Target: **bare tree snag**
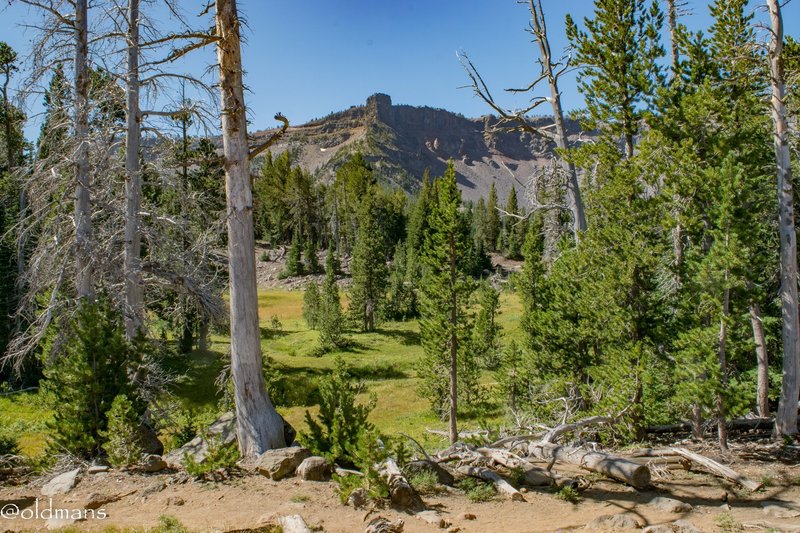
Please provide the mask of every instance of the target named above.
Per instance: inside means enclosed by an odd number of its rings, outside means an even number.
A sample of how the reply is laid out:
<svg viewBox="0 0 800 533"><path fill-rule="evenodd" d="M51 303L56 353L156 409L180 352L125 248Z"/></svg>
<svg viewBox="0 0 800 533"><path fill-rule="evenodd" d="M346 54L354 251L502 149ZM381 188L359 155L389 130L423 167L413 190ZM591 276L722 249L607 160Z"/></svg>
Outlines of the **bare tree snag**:
<svg viewBox="0 0 800 533"><path fill-rule="evenodd" d="M702 466L714 474L718 476L741 485L751 491L756 491L762 487L761 483L751 480L731 469L711 459L690 451L683 448L672 448L671 450L679 455L688 459L693 462Z"/></svg>
<svg viewBox="0 0 800 533"><path fill-rule="evenodd" d="M407 509L416 510L420 510L424 509L424 504L415 490L403 475L396 463L393 459L387 458L381 467L382 475L386 478L389 489L390 499L394 505Z"/></svg>
<svg viewBox="0 0 800 533"><path fill-rule="evenodd" d="M775 428L778 435L797 435L798 399L800 392L800 383L797 378L800 373L800 321L798 317L798 292L797 243L793 197L792 171L790 161L789 132L785 102L785 79L782 53L784 37L780 0L766 0L771 22L771 36L768 53L770 70L772 114L774 125L774 142L777 172L777 190L779 206L779 230L780 236L782 323L783 351L783 371L781 392Z"/></svg>
<svg viewBox="0 0 800 533"><path fill-rule="evenodd" d="M88 60L88 0L75 0L75 16L73 24L75 41L74 74L75 78L75 107L74 130L76 146L75 153L75 206L74 217L76 241L76 277L75 282L78 298L94 300L94 272L92 254L92 229L89 164L89 124L88 101L89 83Z"/></svg>
<svg viewBox="0 0 800 533"><path fill-rule="evenodd" d="M139 155L141 119L140 111L139 82L139 0L128 0L127 65L126 116L126 143L125 182L126 210L124 234L124 269L125 303L124 316L126 337L130 340L134 338L141 327L143 314L143 284L141 262L141 237L140 233L142 185Z"/></svg>
<svg viewBox="0 0 800 533"><path fill-rule="evenodd" d="M485 481L493 483L498 492L503 494L513 501L525 501L524 496L516 489L496 473L488 468L464 465L458 468L458 471L463 474L481 479Z"/></svg>
<svg viewBox="0 0 800 533"><path fill-rule="evenodd" d="M231 324L231 371L233 379L239 449L243 457L251 458L269 449L285 446L282 421L268 397L265 386L258 319L258 305L255 269L255 250L246 115L243 88L239 24L236 0L216 0L216 28L221 100L223 148L226 183Z"/></svg>
<svg viewBox="0 0 800 533"><path fill-rule="evenodd" d="M752 302L749 308L757 359L757 403L758 415L761 417L769 417L768 390L769 389L768 356L766 345L766 339L759 306L758 302Z"/></svg>
<svg viewBox="0 0 800 533"><path fill-rule="evenodd" d="M622 481L634 487L642 489L650 485L651 478L649 469L645 466L621 457L580 448L565 447L547 443L531 443L528 447L528 456L549 462L557 461L576 465L587 470L600 473L612 478Z"/></svg>

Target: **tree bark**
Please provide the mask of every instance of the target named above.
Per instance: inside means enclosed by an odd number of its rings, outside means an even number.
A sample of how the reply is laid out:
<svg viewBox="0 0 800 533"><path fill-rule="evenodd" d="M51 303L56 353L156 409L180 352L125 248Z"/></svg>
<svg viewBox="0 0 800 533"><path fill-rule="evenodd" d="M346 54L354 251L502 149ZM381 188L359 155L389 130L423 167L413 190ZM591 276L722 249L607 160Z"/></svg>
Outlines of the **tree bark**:
<svg viewBox="0 0 800 533"><path fill-rule="evenodd" d="M450 304L450 325L451 329L449 343L450 352L449 385L449 440L452 445L458 440L457 417L458 391L457 382L457 362L458 340L457 334L458 322L458 302L456 289L457 279L457 271L455 241L455 236L451 234L449 243L450 247L450 277L452 297Z"/></svg>
<svg viewBox="0 0 800 533"><path fill-rule="evenodd" d="M75 0L75 16L74 25L75 47L74 69L75 81L75 122L74 126L76 146L75 155L75 202L74 217L76 240L76 261L75 284L78 298L94 300L92 245L92 231L89 162L89 145L88 102L89 81L88 62L88 0Z"/></svg>
<svg viewBox="0 0 800 533"><path fill-rule="evenodd" d="M673 78L677 76L678 70L679 54L677 40L677 9L676 0L667 0L667 6L668 24L670 35L670 58L672 69L672 74Z"/></svg>
<svg viewBox="0 0 800 533"><path fill-rule="evenodd" d="M569 143L560 98L560 93L558 85L558 76L554 73L551 50L547 34L546 22L540 0L528 0L532 17L532 30L538 41L541 57L541 64L550 89L554 121L556 129L556 145L561 152L560 157L561 166L567 177L567 199L572 213L573 225L573 233L576 243L579 242L581 233L586 232L587 226L576 166L567 160L564 153L569 147Z"/></svg>
<svg viewBox="0 0 800 533"><path fill-rule="evenodd" d="M774 125L774 143L777 172L777 187L779 207L779 226L781 249L781 281L783 360L783 371L781 392L776 422L776 434L781 435L797 434L798 397L800 393L798 378L800 371L800 323L798 319L797 252L792 177L790 161L789 132L785 102L784 68L782 55L784 34L780 2L776 0L766 0L771 22L771 39L769 47L769 59L772 99L772 114Z"/></svg>
<svg viewBox="0 0 800 533"><path fill-rule="evenodd" d="M140 255L141 251L140 221L141 199L142 191L140 161L139 157L141 116L140 111L139 48L139 0L129 0L127 17L129 25L127 37L127 82L126 105L126 176L125 185L126 203L124 263L125 301L125 334L129 340L133 339L141 328L143 316L143 281Z"/></svg>
<svg viewBox="0 0 800 533"><path fill-rule="evenodd" d="M649 471L647 467L626 459L600 452L594 452L586 449L566 447L545 443L531 443L528 447L528 455L545 461L558 461L576 465L587 470L594 471L624 482L637 488L643 488L648 486L651 480Z"/></svg>
<svg viewBox="0 0 800 533"><path fill-rule="evenodd" d="M258 305L255 269L255 248L252 209L252 194L249 170L246 115L243 88L239 25L236 0L216 0L216 28L221 100L224 162L226 177L231 324L231 364L237 420L237 435L241 456L251 458L269 449L285 446L282 420L271 403L265 388L258 318Z"/></svg>
<svg viewBox="0 0 800 533"><path fill-rule="evenodd" d="M760 305L756 302L752 302L750 306L750 316L756 350L757 362L757 408L759 417L769 417L768 392L769 386L768 363L768 355L766 345L766 341L763 324L761 318Z"/></svg>

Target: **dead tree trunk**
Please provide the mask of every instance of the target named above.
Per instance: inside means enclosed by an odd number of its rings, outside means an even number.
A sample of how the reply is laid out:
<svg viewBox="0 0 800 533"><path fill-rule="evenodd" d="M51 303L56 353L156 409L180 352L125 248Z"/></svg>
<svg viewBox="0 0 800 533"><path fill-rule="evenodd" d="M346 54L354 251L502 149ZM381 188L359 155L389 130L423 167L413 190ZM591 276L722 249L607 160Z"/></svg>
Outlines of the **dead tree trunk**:
<svg viewBox="0 0 800 533"><path fill-rule="evenodd" d="M529 0L530 11L532 16L531 31L536 38L540 49L542 72L547 79L551 95L550 101L552 106L554 121L556 129L556 145L561 152L560 157L561 166L567 177L567 200L572 213L574 239L579 242L581 233L586 231L587 226L582 198L576 169L573 163L567 160L564 153L569 147L569 143L560 98L560 93L558 85L558 76L554 70L555 64L553 60L547 32L546 22L540 0Z"/></svg>
<svg viewBox="0 0 800 533"><path fill-rule="evenodd" d="M766 345L766 341L763 324L761 320L760 305L756 302L752 302L750 306L750 316L756 350L757 362L757 408L759 417L769 417L768 392L769 383L768 366L768 355Z"/></svg>
<svg viewBox="0 0 800 533"><path fill-rule="evenodd" d="M243 457L253 457L269 449L285 446L282 421L266 393L261 350L255 265L255 250L246 115L243 88L239 25L236 0L216 0L216 29L221 99L223 147L226 182L231 323L231 365L237 421L237 434L240 451Z"/></svg>
<svg viewBox="0 0 800 533"><path fill-rule="evenodd" d="M74 68L75 84L75 120L74 128L76 145L75 156L75 204L74 217L76 240L76 262L75 283L78 298L90 300L94 299L92 247L92 231L89 162L89 137L88 104L89 78L88 65L88 0L76 0L74 26L75 48Z"/></svg>
<svg viewBox="0 0 800 533"><path fill-rule="evenodd" d="M800 391L798 376L800 369L800 324L798 318L798 287L797 249L793 195L792 174L790 162L789 129L785 104L785 88L783 59L782 55L784 35L780 1L776 0L766 0L771 22L771 39L769 47L769 58L772 98L772 113L774 125L774 142L777 172L777 187L779 207L779 226L781 249L781 286L783 353L783 370L781 394L776 421L776 433L780 435L792 435L797 433L798 398Z"/></svg>
<svg viewBox="0 0 800 533"><path fill-rule="evenodd" d="M647 467L628 460L624 458L580 448L573 448L544 443L531 443L528 447L528 455L544 461L558 461L573 464L590 471L594 471L624 482L637 488L644 488L650 485L650 473Z"/></svg>
<svg viewBox="0 0 800 533"><path fill-rule="evenodd" d="M140 255L141 251L140 220L141 200L142 191L140 161L139 157L141 120L139 95L140 91L139 68L139 0L129 0L127 17L129 26L127 37L127 82L126 105L126 168L125 185L126 203L124 263L125 303L125 332L128 339L133 339L141 328L143 313L143 285Z"/></svg>

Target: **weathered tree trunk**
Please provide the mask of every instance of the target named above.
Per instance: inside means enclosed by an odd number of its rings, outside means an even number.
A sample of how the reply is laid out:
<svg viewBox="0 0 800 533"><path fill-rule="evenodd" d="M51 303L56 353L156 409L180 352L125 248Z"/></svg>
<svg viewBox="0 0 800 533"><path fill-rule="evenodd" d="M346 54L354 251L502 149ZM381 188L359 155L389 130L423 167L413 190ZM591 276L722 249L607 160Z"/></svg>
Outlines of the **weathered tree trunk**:
<svg viewBox="0 0 800 533"><path fill-rule="evenodd" d="M784 34L780 0L766 0L771 22L771 39L769 47L769 60L772 95L772 114L775 128L774 138L777 172L777 187L779 207L779 228L781 248L781 286L783 349L783 370L781 394L776 421L776 434L781 435L792 435L797 433L798 398L800 391L798 376L800 369L800 325L798 318L798 294L797 249L789 141L789 130L785 105L784 69L782 55Z"/></svg>
<svg viewBox="0 0 800 533"><path fill-rule="evenodd" d="M572 214L572 221L573 233L576 243L579 242L581 233L586 231L587 225L576 167L565 158L564 152L569 148L569 143L561 105L558 78L554 72L550 45L547 35L546 22L540 0L528 0L532 17L532 30L538 41L541 57L541 64L549 85L551 96L550 100L556 129L556 145L562 153L560 157L561 166L567 177L567 198Z"/></svg>
<svg viewBox="0 0 800 533"><path fill-rule="evenodd" d="M495 472L487 468L471 466L461 466L457 470L466 475L474 477L493 483L498 492L503 494L513 501L525 501L524 496L511 485Z"/></svg>
<svg viewBox="0 0 800 533"><path fill-rule="evenodd" d="M416 491L406 479L393 459L387 458L382 467L382 474L386 479L389 489L390 498L392 503L406 509L417 510L421 510L425 507Z"/></svg>
<svg viewBox="0 0 800 533"><path fill-rule="evenodd" d="M75 120L74 128L76 145L75 156L75 204L74 217L76 240L76 276L75 282L78 298L94 300L94 279L91 239L92 241L92 231L89 162L89 144L88 101L89 82L88 61L88 0L75 0L75 17L74 24L75 46L74 71L75 79Z"/></svg>
<svg viewBox="0 0 800 533"><path fill-rule="evenodd" d="M269 449L285 446L282 420L273 406L266 392L261 351L255 264L255 248L252 212L252 194L249 170L249 153L247 139L246 109L244 103L239 26L236 0L216 0L216 29L221 98L223 147L226 182L231 322L231 364L237 420L237 434L241 456L251 458Z"/></svg>
<svg viewBox="0 0 800 533"><path fill-rule="evenodd" d="M677 40L677 11L676 0L667 0L667 6L668 24L670 35L670 58L672 69L672 74L673 78L677 76L678 68L679 54Z"/></svg>
<svg viewBox="0 0 800 533"><path fill-rule="evenodd" d="M720 368L720 385L723 389L727 387L727 367L726 352L727 330L727 319L729 310L730 290L726 287L724 291L722 307L722 315L720 321L720 327L718 347L718 360ZM725 420L726 416L724 400L721 391L718 391L715 400L717 413L718 435L718 440L721 450L728 451L727 438L727 429ZM725 277L726 281L728 277L727 271Z"/></svg>
<svg viewBox="0 0 800 533"><path fill-rule="evenodd" d="M125 185L126 203L124 263L125 305L124 319L126 336L129 340L134 338L142 326L143 312L143 282L140 256L141 252L140 219L142 186L139 153L141 116L140 112L139 49L139 0L129 0L127 17L129 25L127 37L127 83L126 106L126 176Z"/></svg>
<svg viewBox="0 0 800 533"><path fill-rule="evenodd" d="M624 458L580 448L573 448L544 443L531 443L528 447L528 455L544 461L558 461L576 465L587 470L594 471L624 482L637 488L646 488L650 483L650 473L647 467L628 460Z"/></svg>
<svg viewBox="0 0 800 533"><path fill-rule="evenodd" d="M766 345L766 341L763 324L761 318L760 307L757 302L752 302L750 306L750 316L756 350L757 362L757 410L760 417L770 417L768 399L769 378L768 371L768 355Z"/></svg>
<svg viewBox="0 0 800 533"><path fill-rule="evenodd" d="M450 357L449 380L449 440L452 445L458 440L457 417L458 396L457 377L457 362L458 340L457 336L458 320L458 304L457 293L455 289L457 282L457 270L455 244L455 237L450 234L450 277L452 297L450 304L450 325L451 329L449 343Z"/></svg>
<svg viewBox="0 0 800 533"><path fill-rule="evenodd" d="M733 470L715 461L706 457L682 448L672 448L671 450L695 463L703 466L716 475L735 482L752 491L760 489L762 484L749 479L745 477Z"/></svg>
<svg viewBox="0 0 800 533"><path fill-rule="evenodd" d="M283 533L311 533L311 529L307 525L303 518L299 515L289 515L285 516L278 517L278 523Z"/></svg>

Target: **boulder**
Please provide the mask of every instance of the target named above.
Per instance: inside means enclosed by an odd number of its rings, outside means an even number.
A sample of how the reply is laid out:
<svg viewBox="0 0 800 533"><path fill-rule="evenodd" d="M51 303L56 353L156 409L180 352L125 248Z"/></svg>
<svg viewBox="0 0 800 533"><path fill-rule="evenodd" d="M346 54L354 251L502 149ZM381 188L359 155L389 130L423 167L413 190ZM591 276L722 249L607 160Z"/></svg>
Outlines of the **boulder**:
<svg viewBox="0 0 800 533"><path fill-rule="evenodd" d="M73 489L78 484L78 477L80 473L80 469L75 469L59 475L50 480L41 490L41 494L45 496L53 496L66 493Z"/></svg>
<svg viewBox="0 0 800 533"><path fill-rule="evenodd" d="M676 513L683 513L690 512L693 508L690 504L671 498L659 496L650 500L649 504L654 507L665 512Z"/></svg>
<svg viewBox="0 0 800 533"><path fill-rule="evenodd" d="M678 520L673 523L675 533L702 533L702 530L697 527L692 523L686 520Z"/></svg>
<svg viewBox="0 0 800 533"><path fill-rule="evenodd" d="M426 460L418 460L406 463L405 470L407 477L412 477L416 474L426 472L434 474L437 478L437 482L444 485L451 486L455 483L453 475L439 464Z"/></svg>
<svg viewBox="0 0 800 533"><path fill-rule="evenodd" d="M141 463L141 467L144 472L149 472L151 473L158 472L165 469L168 466L166 462L160 455L150 454L145 457Z"/></svg>
<svg viewBox="0 0 800 533"><path fill-rule="evenodd" d="M139 437L143 452L148 454L161 455L164 453L164 447L162 442L158 438L156 431L148 424L142 423L139 428Z"/></svg>
<svg viewBox="0 0 800 533"><path fill-rule="evenodd" d="M364 508L368 502L368 494L365 488L357 488L351 492L347 500L346 504L356 509Z"/></svg>
<svg viewBox="0 0 800 533"><path fill-rule="evenodd" d="M263 475L273 480L277 481L291 475L300 465L305 459L311 456L310 451L304 448L298 447L289 447L265 451L259 458L255 465L256 470Z"/></svg>
<svg viewBox="0 0 800 533"><path fill-rule="evenodd" d="M99 509L106 504L116 501L119 499L117 496L112 496L105 494L96 493L92 493L84 500L83 507L84 509L93 510Z"/></svg>
<svg viewBox="0 0 800 533"><path fill-rule="evenodd" d="M298 477L305 481L325 481L331 478L332 468L328 460L323 457L317 456L312 456L303 460L297 468L296 472Z"/></svg>
<svg viewBox="0 0 800 533"><path fill-rule="evenodd" d="M675 526L672 524L660 524L658 525L649 526L643 529L643 533L675 533Z"/></svg>
<svg viewBox="0 0 800 533"><path fill-rule="evenodd" d="M761 503L763 513L771 517L781 519L795 518L800 517L800 504L795 504L787 502L773 500L771 501L766 501Z"/></svg>
<svg viewBox="0 0 800 533"><path fill-rule="evenodd" d="M607 531L630 530L639 530L643 525L633 517L626 514L617 514L615 515L604 515L598 516L588 523L585 529L591 531Z"/></svg>
<svg viewBox="0 0 800 533"><path fill-rule="evenodd" d="M177 468L182 466L184 458L188 454L196 463L202 463L207 457L209 450L208 442L201 436L197 436L179 448L172 451L163 458L168 466ZM236 439L236 422L234 412L229 412L222 415L207 428L206 433L209 438L216 439L227 445L233 443Z"/></svg>

